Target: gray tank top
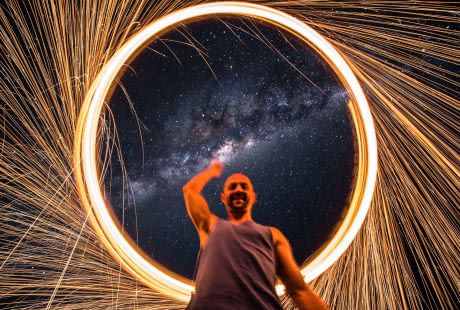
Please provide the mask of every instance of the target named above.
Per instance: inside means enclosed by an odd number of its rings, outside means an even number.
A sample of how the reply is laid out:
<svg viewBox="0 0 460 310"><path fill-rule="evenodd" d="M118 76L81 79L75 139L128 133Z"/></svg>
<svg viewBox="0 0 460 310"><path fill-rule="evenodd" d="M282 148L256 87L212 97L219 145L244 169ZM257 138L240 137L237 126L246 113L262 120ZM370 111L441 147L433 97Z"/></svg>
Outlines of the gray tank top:
<svg viewBox="0 0 460 310"><path fill-rule="evenodd" d="M208 237L207 243L204 248L199 251L197 262L196 279L196 290L187 308L195 310L210 309L282 309L281 305L275 290L276 278L276 262L271 229L251 221L236 225L226 220L217 219L214 228Z"/></svg>

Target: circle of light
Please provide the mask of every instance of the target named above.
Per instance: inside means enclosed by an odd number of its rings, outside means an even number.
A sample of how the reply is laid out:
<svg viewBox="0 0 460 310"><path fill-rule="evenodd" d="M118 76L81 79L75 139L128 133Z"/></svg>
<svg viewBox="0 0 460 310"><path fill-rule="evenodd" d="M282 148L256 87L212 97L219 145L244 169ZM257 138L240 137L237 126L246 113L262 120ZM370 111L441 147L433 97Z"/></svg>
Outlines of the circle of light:
<svg viewBox="0 0 460 310"><path fill-rule="evenodd" d="M188 301L194 288L193 283L169 272L140 253L134 244L124 237L108 209L100 189L99 168L97 162L97 142L98 125L105 99L120 69L128 62L130 57L156 35L163 32L180 23L188 22L200 17L212 17L218 15L232 15L249 17L261 20L282 28L309 44L323 56L339 77L349 92L351 97L348 107L352 116L358 144L358 161L356 183L347 213L334 235L324 247L309 261L302 267L301 272L307 282L317 277L339 258L354 239L364 220L370 205L375 186L377 171L377 150L375 132L372 118L366 98L356 77L345 60L327 40L314 30L297 19L281 11L263 6L241 2L217 2L188 7L174 12L160 18L147 26L127 41L113 56L102 69L91 86L83 103L77 125L74 148L74 166L76 183L81 202L88 213L89 219L100 239L107 247L112 256L128 271L144 284L178 300ZM276 288L279 295L284 294L284 287L279 283Z"/></svg>

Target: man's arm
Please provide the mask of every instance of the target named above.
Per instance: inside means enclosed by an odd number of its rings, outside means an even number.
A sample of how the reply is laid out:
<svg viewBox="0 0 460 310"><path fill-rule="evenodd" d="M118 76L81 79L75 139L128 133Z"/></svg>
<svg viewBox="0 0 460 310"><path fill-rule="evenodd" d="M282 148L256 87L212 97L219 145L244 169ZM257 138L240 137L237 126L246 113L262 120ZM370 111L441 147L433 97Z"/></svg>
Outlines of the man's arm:
<svg viewBox="0 0 460 310"><path fill-rule="evenodd" d="M223 169L222 163L218 161L212 161L208 168L203 171L192 178L187 184L183 186L183 191L186 207L189 215L198 232L200 239L200 243L203 243L209 231L211 225L212 215L209 209L209 207L201 192L205 186L212 178L216 178L221 176Z"/></svg>
<svg viewBox="0 0 460 310"><path fill-rule="evenodd" d="M328 309L324 302L317 296L305 282L297 264L294 258L292 250L288 240L278 229L271 227L275 247L275 251L278 267L278 274L286 288L287 292L294 301L297 307L301 310L324 310Z"/></svg>

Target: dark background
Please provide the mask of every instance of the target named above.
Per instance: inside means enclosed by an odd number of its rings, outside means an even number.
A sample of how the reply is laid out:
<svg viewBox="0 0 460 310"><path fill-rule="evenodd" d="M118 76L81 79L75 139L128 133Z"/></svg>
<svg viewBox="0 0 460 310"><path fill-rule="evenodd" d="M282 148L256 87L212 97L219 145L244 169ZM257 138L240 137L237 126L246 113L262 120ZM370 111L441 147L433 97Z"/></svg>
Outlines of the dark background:
<svg viewBox="0 0 460 310"><path fill-rule="evenodd" d="M226 219L225 209L218 197L226 177L235 172L246 173L253 183L259 199L253 210L253 219L262 224L278 227L285 234L292 244L297 262L302 263L327 241L346 208L353 181L355 152L353 131L346 106L348 94L324 60L304 43L285 32L261 22L245 19L226 18L222 20L202 20L167 33L147 46L133 61L120 77L120 85L114 91L108 105L114 118L126 172L124 182L119 155L113 152L110 170L105 179L106 194L122 226L146 253L170 270L191 278L199 245L195 230L186 212L181 190L182 186L197 173L206 168L212 158L219 158L226 165L222 179L211 181L203 192L213 213ZM132 101L134 113L124 92L123 87Z"/></svg>

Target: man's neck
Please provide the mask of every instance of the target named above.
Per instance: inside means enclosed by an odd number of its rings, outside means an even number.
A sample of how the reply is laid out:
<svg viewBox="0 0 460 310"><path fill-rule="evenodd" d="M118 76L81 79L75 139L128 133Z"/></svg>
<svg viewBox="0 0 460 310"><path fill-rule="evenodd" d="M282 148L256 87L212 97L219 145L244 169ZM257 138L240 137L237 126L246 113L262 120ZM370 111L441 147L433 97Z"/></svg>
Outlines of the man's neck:
<svg viewBox="0 0 460 310"><path fill-rule="evenodd" d="M236 224L240 224L247 221L252 221L252 217L250 212L238 213L236 213L228 212L228 220L232 223Z"/></svg>

